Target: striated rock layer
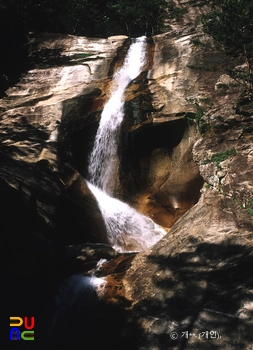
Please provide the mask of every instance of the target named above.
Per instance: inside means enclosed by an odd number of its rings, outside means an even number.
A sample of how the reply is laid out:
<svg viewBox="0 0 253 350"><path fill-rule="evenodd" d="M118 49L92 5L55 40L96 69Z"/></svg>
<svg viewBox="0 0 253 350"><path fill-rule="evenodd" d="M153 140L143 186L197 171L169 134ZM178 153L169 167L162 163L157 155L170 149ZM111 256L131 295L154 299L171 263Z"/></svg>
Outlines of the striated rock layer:
<svg viewBox="0 0 253 350"><path fill-rule="evenodd" d="M10 311L14 314L34 312L42 318L48 316L45 310L52 301L60 284L68 277L76 273L106 277L106 285L100 293L99 309L92 313L92 328L87 325L94 350L98 344L92 337L101 332L112 349L118 349L120 341L123 349L252 349L253 292L252 287L253 191L252 179L253 169L253 112L251 102L242 97L242 91L226 74L226 68L242 64L240 58L230 57L221 53L201 51L193 45L192 39L202 37L201 29L193 20L203 10L202 6L190 9L183 21L173 24L171 31L148 40L148 62L143 73L130 84L125 94L125 117L120 137L118 173L113 186L115 196L129 203L164 227L169 232L161 241L146 251L138 254L116 254L108 245L104 223L96 202L83 179L87 172L87 164L102 109L108 99L113 72L120 66L130 43L128 38L119 36L106 39L91 39L80 37L50 34L29 38L29 70L23 74L18 84L8 89L4 98L0 101L1 120L0 177L1 202L3 208L1 226L8 237L13 266L12 291L22 285L27 286L20 293L26 309L14 301ZM75 320L80 323L87 306L73 314L71 329L66 326L66 336L59 335L61 349L71 347L70 334L75 335ZM88 344L85 336L76 345L77 350ZM103 267L97 269L98 260Z"/></svg>
<svg viewBox="0 0 253 350"><path fill-rule="evenodd" d="M6 96L1 101L1 176L11 187L15 188L24 201L47 223L49 228L63 241L92 241L107 242L104 224L95 201L82 178L71 162L72 156L67 154L72 150L61 147L61 135L70 134L74 124L85 121L91 113L101 109L107 98L107 91L113 69L117 65L114 61L120 62L119 48L124 51L124 43L127 37L121 37L106 39L90 39L79 37L47 34L41 38L30 38L29 46L30 54L30 65L34 67L22 75L19 84L6 90Z"/></svg>

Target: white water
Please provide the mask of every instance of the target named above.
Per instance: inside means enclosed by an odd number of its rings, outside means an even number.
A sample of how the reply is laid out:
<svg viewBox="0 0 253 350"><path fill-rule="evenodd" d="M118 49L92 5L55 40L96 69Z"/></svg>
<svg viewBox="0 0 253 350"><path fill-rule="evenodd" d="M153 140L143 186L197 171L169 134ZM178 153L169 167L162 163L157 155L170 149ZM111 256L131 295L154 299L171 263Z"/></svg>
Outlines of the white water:
<svg viewBox="0 0 253 350"><path fill-rule="evenodd" d="M149 218L141 214L127 204L117 199L111 197L101 190L88 182L87 181L88 186L95 196L97 200L106 225L108 238L114 249L120 252L131 251L141 251L146 249L156 243L166 232Z"/></svg>
<svg viewBox="0 0 253 350"><path fill-rule="evenodd" d="M100 122L94 144L89 160L89 165L88 169L90 182L87 183L97 200L106 225L108 238L112 246L118 251L140 251L149 247L161 239L165 232L162 228L157 225L149 218L139 213L133 208L117 199L110 197L108 191L109 186L113 183L117 170L118 159L117 155L118 139L120 128L124 115L124 91L128 84L141 73L142 69L146 63L146 37L137 38L131 45L122 67L115 75L113 79L113 87L111 96L102 113Z"/></svg>
<svg viewBox="0 0 253 350"><path fill-rule="evenodd" d="M90 181L95 185L107 192L113 178L117 169L118 159L117 155L118 139L121 122L123 121L124 113L124 91L128 84L141 73L142 68L146 62L146 37L142 37L137 39L130 47L122 68L117 71L113 79L113 86L110 99L105 106L101 116L100 123L97 132L93 149L90 156L88 169Z"/></svg>

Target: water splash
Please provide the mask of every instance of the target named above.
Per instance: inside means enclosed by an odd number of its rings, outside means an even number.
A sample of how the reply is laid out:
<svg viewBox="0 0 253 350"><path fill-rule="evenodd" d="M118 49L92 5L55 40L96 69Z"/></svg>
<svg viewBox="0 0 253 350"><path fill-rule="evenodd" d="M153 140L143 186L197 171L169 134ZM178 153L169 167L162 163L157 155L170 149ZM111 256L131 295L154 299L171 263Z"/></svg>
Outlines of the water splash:
<svg viewBox="0 0 253 350"><path fill-rule="evenodd" d="M149 218L141 214L127 204L117 199L111 197L101 190L88 182L87 183L88 186L97 199L99 207L105 222L107 230L108 239L114 249L120 252L133 251L142 251L153 245L163 237L166 231L156 224Z"/></svg>
<svg viewBox="0 0 253 350"><path fill-rule="evenodd" d="M142 37L135 40L131 45L122 67L115 75L113 81L113 88L111 96L102 113L100 122L92 151L89 160L89 165L88 170L90 182L87 183L97 200L106 225L108 238L112 246L119 252L132 251L141 251L151 246L161 239L166 232L149 218L139 213L133 208L117 199L110 197L109 188L114 180L114 177L117 172L118 159L117 154L118 141L120 126L124 116L124 91L129 83L140 74L146 63L146 38Z"/></svg>

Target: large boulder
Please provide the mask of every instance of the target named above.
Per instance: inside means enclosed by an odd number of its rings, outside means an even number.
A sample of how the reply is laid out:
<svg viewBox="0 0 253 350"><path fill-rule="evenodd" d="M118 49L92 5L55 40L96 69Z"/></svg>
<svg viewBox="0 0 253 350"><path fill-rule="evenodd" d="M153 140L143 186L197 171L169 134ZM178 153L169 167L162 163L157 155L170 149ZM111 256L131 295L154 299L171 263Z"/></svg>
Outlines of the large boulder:
<svg viewBox="0 0 253 350"><path fill-rule="evenodd" d="M131 319L133 323L133 329L137 329L136 340L138 344L138 349L164 349L168 348L179 349L183 347L189 349L251 349L252 337L251 331L253 306L252 293L252 278L249 272L253 266L252 236L253 224L248 214L239 208L236 202L216 193L210 195L203 195L200 201L181 218L173 227L169 234L154 246L144 253L138 254L134 259L124 278L124 285L127 298L132 301L132 310Z"/></svg>

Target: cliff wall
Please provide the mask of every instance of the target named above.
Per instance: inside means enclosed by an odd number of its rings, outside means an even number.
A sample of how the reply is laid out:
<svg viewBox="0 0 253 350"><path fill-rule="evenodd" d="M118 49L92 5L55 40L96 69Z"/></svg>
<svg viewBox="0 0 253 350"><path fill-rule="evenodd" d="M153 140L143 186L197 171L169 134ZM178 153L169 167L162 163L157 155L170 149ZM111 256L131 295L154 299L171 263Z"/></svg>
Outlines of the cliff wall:
<svg viewBox="0 0 253 350"><path fill-rule="evenodd" d="M100 275L107 278L107 287L102 295L108 314L117 307L126 317L121 340L126 338L133 349L252 349L252 282L253 188L252 184L253 162L253 111L251 102L242 98L242 90L226 75L226 68L242 64L240 58L228 56L219 52L199 50L193 43L193 39L203 37L200 27L193 20L204 8L197 7L190 10L180 23L174 23L170 32L148 39L148 62L143 73L130 84L126 92L125 120L122 127L119 152L120 163L113 188L115 196L129 203L161 225L168 231L167 235L153 247L142 253L119 256L108 247L105 226L95 199L88 189L84 179L87 172L87 162L103 107L109 97L113 73L121 64L130 43L127 37L115 37L100 39L48 34L29 38L28 46L30 67L0 101L1 123L0 173L3 210L2 221L3 232L9 237L13 262L23 268L23 272L17 275L16 285L22 280L29 284L37 294L40 284L31 279L27 262L32 261L32 272L38 274L38 280L54 281L45 298L46 287L38 292L45 304L68 274L81 271L90 274L100 257L109 260L100 271ZM206 331L210 337L213 330L221 337L205 338ZM38 299L34 296L34 305L38 305ZM193 334L187 339L185 331ZM172 332L179 336L173 339ZM82 247L88 243L93 247Z"/></svg>

